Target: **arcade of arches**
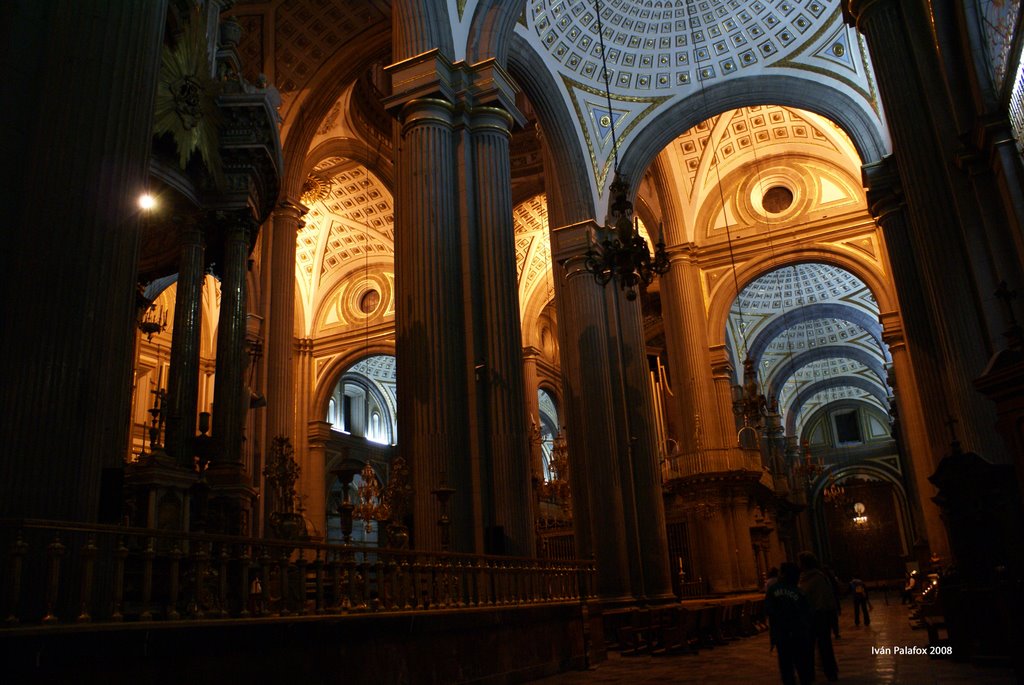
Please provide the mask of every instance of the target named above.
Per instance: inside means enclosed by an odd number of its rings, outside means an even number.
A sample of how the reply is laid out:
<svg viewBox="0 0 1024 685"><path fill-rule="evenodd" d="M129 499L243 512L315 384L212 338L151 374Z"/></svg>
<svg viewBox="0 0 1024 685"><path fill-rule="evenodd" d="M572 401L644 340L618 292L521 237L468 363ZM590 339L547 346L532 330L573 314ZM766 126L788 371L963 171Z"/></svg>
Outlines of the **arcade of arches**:
<svg viewBox="0 0 1024 685"><path fill-rule="evenodd" d="M1020 549L1012 541L1024 472L1024 387L1018 290L1024 286L1024 177L1014 137L1019 2L782 1L495 0L172 0L139 4L109 1L134 37L122 40L114 27L74 30L48 9L16 1L39 42L61 39L79 51L107 43L131 74L83 74L68 101L91 101L90 90L107 92L126 119L116 131L95 104L83 108L80 128L55 117L62 86L19 69L15 80L49 112L6 146L10 158L32 159L15 205L25 222L5 260L5 282L39 297L11 305L4 337L4 434L13 457L4 467L3 515L72 521L105 521L258 537L279 535L279 513L301 515L304 540L523 557L594 559L596 599L608 610L688 596L757 592L768 569L810 548L845 576L894 583L910 569L954 568L971 582L990 583L996 568L1020 573ZM588 272L586 256L604 235L615 176L627 182L637 229L650 246L663 239L670 267L631 299L615 279L603 286ZM347 502L383 502L398 459L410 482L401 520L353 523ZM278 457L298 465L292 493L272 487ZM209 506L196 513L193 473L209 479ZM985 536L987 557L966 558L963 540ZM110 475L122 474L127 501L111 505ZM115 179L93 171L108 154L120 157ZM72 188L67 202L45 201L42 188ZM42 246L30 221L53 228L53 247ZM157 203L143 214L131 204L144 188ZM60 146L83 151L78 166L58 160ZM167 71L194 59L204 66L185 78ZM195 88L193 101L162 85L167 81ZM29 254L56 260L43 275ZM1003 494L965 512L993 487Z"/></svg>

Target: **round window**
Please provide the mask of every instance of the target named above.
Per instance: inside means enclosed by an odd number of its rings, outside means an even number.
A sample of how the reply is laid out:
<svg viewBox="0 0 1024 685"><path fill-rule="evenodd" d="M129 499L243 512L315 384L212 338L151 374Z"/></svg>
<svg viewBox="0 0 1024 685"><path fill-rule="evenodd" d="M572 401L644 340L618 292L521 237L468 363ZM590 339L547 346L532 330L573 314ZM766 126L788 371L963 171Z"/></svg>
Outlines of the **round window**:
<svg viewBox="0 0 1024 685"><path fill-rule="evenodd" d="M378 291L374 289L370 289L362 295L359 305L362 312L368 314L375 311L380 301L380 295Z"/></svg>
<svg viewBox="0 0 1024 685"><path fill-rule="evenodd" d="M762 205L767 212L776 214L784 211L792 205L794 198L792 191L784 186L773 186L764 193L762 200Z"/></svg>

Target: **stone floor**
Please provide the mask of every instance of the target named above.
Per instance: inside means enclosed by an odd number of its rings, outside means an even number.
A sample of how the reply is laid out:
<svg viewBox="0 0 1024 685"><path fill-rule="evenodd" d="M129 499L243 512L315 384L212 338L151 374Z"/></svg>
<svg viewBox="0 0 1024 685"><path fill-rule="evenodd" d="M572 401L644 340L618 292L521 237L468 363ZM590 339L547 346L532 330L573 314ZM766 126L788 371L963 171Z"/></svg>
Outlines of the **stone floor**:
<svg viewBox="0 0 1024 685"><path fill-rule="evenodd" d="M852 607L846 601L840 619L840 640L834 642L839 668L839 682L851 685L885 684L906 685L1013 685L1017 682L1011 668L979 667L946 659L933 659L926 655L898 654L872 654L872 648L926 646L927 637L924 631L911 629L908 618L908 607L873 599L874 609L871 626L854 627ZM761 634L712 649L702 650L696 655L622 657L616 652L610 652L608 661L589 671L572 672L534 681L538 685L569 685L622 683L663 685L689 683L780 683L775 653L769 653L768 633ZM818 667L816 682L826 682Z"/></svg>

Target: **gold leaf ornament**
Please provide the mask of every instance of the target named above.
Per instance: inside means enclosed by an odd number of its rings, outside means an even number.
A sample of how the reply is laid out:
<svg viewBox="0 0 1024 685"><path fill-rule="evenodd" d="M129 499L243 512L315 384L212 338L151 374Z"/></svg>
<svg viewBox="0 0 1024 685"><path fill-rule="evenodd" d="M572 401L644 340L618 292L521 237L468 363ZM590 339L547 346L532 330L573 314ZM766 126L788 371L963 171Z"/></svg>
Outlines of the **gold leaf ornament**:
<svg viewBox="0 0 1024 685"><path fill-rule="evenodd" d="M192 157L198 151L205 166L218 186L223 185L223 170L220 156L218 127L220 118L216 100L221 85L211 77L207 41L206 21L197 9L192 13L188 24L173 46L163 48L154 113L154 134L158 136L169 134L175 142L180 167L183 171Z"/></svg>

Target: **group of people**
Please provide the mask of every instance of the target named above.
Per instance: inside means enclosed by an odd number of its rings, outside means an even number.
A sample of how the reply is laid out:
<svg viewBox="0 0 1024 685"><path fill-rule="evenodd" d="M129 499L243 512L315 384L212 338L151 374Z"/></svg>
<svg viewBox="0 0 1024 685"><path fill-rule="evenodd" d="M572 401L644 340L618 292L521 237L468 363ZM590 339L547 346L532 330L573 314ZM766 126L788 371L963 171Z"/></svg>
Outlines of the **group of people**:
<svg viewBox="0 0 1024 685"><path fill-rule="evenodd" d="M813 683L815 670L815 651L818 652L822 671L829 682L838 680L838 669L832 642L833 635L839 640L840 585L836 575L822 568L815 554L803 551L798 558L799 565L788 561L770 572L766 589L765 609L769 619L771 648L776 650L783 684L795 685L798 677L801 685ZM862 580L854 578L849 586L853 599L856 625L860 625L862 617L865 625L870 625L870 603L867 587Z"/></svg>

